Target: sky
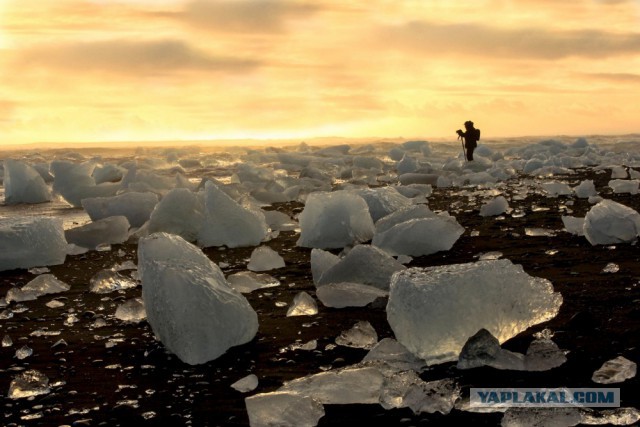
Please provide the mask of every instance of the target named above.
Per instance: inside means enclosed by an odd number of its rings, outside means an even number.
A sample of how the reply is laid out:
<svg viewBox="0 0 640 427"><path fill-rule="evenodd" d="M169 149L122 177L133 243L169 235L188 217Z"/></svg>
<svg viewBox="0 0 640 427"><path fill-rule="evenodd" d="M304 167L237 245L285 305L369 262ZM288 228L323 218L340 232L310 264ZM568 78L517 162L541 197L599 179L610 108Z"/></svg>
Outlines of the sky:
<svg viewBox="0 0 640 427"><path fill-rule="evenodd" d="M623 134L640 132L640 0L306 0L0 0L0 143L229 139L302 139L322 136L429 138L454 136L465 120L473 120L486 137L557 135Z"/></svg>

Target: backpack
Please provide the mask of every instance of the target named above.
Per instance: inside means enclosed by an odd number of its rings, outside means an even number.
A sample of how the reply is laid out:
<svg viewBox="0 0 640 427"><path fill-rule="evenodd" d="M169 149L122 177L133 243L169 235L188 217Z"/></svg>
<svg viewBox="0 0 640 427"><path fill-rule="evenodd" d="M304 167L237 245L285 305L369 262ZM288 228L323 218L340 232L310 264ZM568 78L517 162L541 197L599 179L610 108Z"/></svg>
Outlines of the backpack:
<svg viewBox="0 0 640 427"><path fill-rule="evenodd" d="M480 136L481 134L480 129L475 129L476 131L476 141L479 141L480 140Z"/></svg>

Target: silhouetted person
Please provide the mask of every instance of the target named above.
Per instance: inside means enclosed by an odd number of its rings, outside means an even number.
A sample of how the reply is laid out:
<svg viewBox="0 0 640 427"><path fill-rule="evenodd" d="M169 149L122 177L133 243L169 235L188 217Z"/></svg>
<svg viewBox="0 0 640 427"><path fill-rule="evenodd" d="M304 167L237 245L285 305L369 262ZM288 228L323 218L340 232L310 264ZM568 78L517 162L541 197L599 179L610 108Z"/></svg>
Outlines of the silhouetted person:
<svg viewBox="0 0 640 427"><path fill-rule="evenodd" d="M473 121L466 121L464 124L466 131L464 132L459 129L455 132L460 136L458 137L464 138L464 145L466 157L468 161L473 161L473 152L477 146L477 142L479 141L480 137L480 130L475 128Z"/></svg>

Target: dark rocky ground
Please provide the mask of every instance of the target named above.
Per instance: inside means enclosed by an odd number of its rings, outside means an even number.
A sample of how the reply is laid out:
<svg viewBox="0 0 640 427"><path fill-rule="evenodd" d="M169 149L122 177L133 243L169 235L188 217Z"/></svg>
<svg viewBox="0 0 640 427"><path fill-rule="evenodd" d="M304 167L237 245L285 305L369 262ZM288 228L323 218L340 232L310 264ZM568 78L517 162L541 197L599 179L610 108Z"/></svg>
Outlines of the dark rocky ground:
<svg viewBox="0 0 640 427"><path fill-rule="evenodd" d="M278 287L254 292L246 296L259 315L260 327L255 339L204 365L190 366L164 351L146 322L130 325L113 318L118 303L141 294L141 287L105 295L90 294L88 280L100 270L129 259L136 262L136 245L115 245L110 252L92 252L78 256L69 256L65 265L49 267L52 273L72 286L69 292L22 303L27 310L0 321L0 336L7 334L14 340L12 347L0 348L0 391L2 395L1 425L74 425L111 426L144 425L243 426L249 423L242 395L229 385L252 372L260 378L259 388L252 393L273 391L288 380L319 372L321 367L343 367L360 361L367 351L342 347L325 350L343 330L351 328L358 320L369 320L381 338L394 336L386 320L385 301L379 300L363 308L329 309L319 304L318 316L286 317L287 307L277 307L276 302L291 303L294 295L303 290L314 296L309 260L310 250L294 246L298 236L290 231L267 243L284 257L287 267L270 272L283 283ZM530 193L521 200L512 200L509 189L504 190L511 207L526 213L521 217L482 218L478 213L482 199L460 190L435 189L428 202L432 210L448 210L467 230L450 251L415 258L409 266L429 266L476 261L481 253L497 251L532 275L549 279L565 300L557 317L527 330L502 345L510 350L525 352L535 333L547 327L555 333L553 340L568 353L565 365L546 372L518 372L481 368L459 372L453 362L433 367L421 375L424 380L455 378L468 396L468 387L594 387L590 375L606 361L619 355L640 362L640 254L637 245L593 246L584 238L562 232L561 214L584 216L591 205L585 200L562 197L550 198L538 191ZM386 411L378 405L327 405L320 426L388 425L499 425L502 414L477 414L455 410L449 414L414 414L408 409ZM6 397L12 377L24 369L35 369L47 375L53 385L51 393L30 399L11 400ZM561 179L574 187L585 178L593 179L600 194L640 211L640 196L612 194L606 187L610 174L584 170ZM225 275L244 270L253 248L229 249L208 248L204 251L213 261L229 263ZM637 377L620 384L622 405L640 408L640 381ZM22 269L0 273L0 295L4 295L12 286L26 283L35 276ZM303 342L318 339L317 351L279 351L297 340ZM555 236L526 236L526 226L556 230ZM24 345L31 347L34 355L22 360L15 359L14 352ZM289 203L275 207L292 215L301 212L301 204ZM62 332L56 336L29 336L36 328ZM45 303L55 298L66 303L62 308L46 308ZM97 317L103 317L108 325L99 329L90 327ZM601 272L609 262L619 265L618 273ZM68 327L64 322L73 311L79 320ZM61 338L68 345L51 348Z"/></svg>

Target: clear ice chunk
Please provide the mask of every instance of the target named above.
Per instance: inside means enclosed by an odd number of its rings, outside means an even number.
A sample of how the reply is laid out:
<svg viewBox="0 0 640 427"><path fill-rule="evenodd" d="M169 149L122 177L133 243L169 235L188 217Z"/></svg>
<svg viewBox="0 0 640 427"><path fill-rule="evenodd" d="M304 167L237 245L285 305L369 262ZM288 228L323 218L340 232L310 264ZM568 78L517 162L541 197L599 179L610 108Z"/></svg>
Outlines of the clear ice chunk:
<svg viewBox="0 0 640 427"><path fill-rule="evenodd" d="M505 258L491 261L423 268L413 268L394 274L387 309L387 318L397 340L419 357L431 364L457 360L459 354L466 341L481 328L485 328L501 342L505 341L532 326L550 319L556 315L562 303L562 295L553 291L553 285L548 280L528 275L520 265L515 265Z"/></svg>
<svg viewBox="0 0 640 427"><path fill-rule="evenodd" d="M139 271L142 278L142 296L147 314L147 319L155 334L169 351L175 354L184 362L192 365L204 363L216 359L231 347L250 342L258 331L258 319L257 314L243 295L229 286L220 268L205 256L202 250L178 236L165 233L155 233L140 240L138 251Z"/></svg>
<svg viewBox="0 0 640 427"><path fill-rule="evenodd" d="M251 427L312 427L317 425L319 420L325 415L324 408L322 404L313 398L295 393L276 391L276 392L257 394L246 398L245 402Z"/></svg>
<svg viewBox="0 0 640 427"><path fill-rule="evenodd" d="M248 271L244 271L236 273L227 276L227 280L230 286L241 293L249 293L255 290L259 289L275 287L280 285L280 282L275 278L267 274Z"/></svg>
<svg viewBox="0 0 640 427"><path fill-rule="evenodd" d="M371 324L367 321L359 321L350 329L342 332L335 340L336 344L348 347L356 348L371 349L378 343L378 337L377 333Z"/></svg>
<svg viewBox="0 0 640 427"><path fill-rule="evenodd" d="M18 399L41 395L50 393L49 378L44 374L36 370L28 370L18 375L11 381L9 389L8 396L11 399Z"/></svg>
<svg viewBox="0 0 640 427"><path fill-rule="evenodd" d="M247 266L248 270L255 271L266 271L285 267L285 261L276 251L267 246L260 246L252 251L249 262Z"/></svg>
<svg viewBox="0 0 640 427"><path fill-rule="evenodd" d="M640 230L640 214L633 209L611 200L603 200L591 208L587 213L585 217L584 230L584 234L587 239L592 245L605 244L628 243L636 241Z"/></svg>
<svg viewBox="0 0 640 427"><path fill-rule="evenodd" d="M137 287L137 282L127 277L112 269L104 269L95 274L90 280L90 292L101 294Z"/></svg>
<svg viewBox="0 0 640 427"><path fill-rule="evenodd" d="M318 308L317 304L313 298L306 292L303 291L296 294L291 305L288 310L286 315L287 317L298 316L310 316L318 314Z"/></svg>
<svg viewBox="0 0 640 427"><path fill-rule="evenodd" d="M29 268L63 264L66 258L67 244L64 235L63 220L59 218L45 217L12 217L8 218L0 218L0 248L11 248L11 250L0 250L0 271L22 268Z"/></svg>
<svg viewBox="0 0 640 427"><path fill-rule="evenodd" d="M126 301L117 307L115 314L116 318L125 322L134 323L138 323L146 319L146 311L142 299L138 298L133 298Z"/></svg>
<svg viewBox="0 0 640 427"><path fill-rule="evenodd" d="M124 243L129 238L129 222L125 216L115 216L101 219L82 226L73 228L65 231L66 242L82 247L92 249L105 244L115 244Z"/></svg>
<svg viewBox="0 0 640 427"><path fill-rule="evenodd" d="M255 390L258 386L259 382L258 378L255 374L251 374L243 378L242 378L231 385L232 388L240 392L245 393Z"/></svg>
<svg viewBox="0 0 640 427"><path fill-rule="evenodd" d="M333 283L321 286L316 291L316 295L325 307L341 308L348 307L364 307L378 298L389 296L388 292L372 286L357 283L345 282L340 283Z"/></svg>
<svg viewBox="0 0 640 427"><path fill-rule="evenodd" d="M601 368L595 371L592 377L592 381L602 384L606 384L619 383L636 376L637 370L637 364L622 356L619 356L604 363Z"/></svg>

